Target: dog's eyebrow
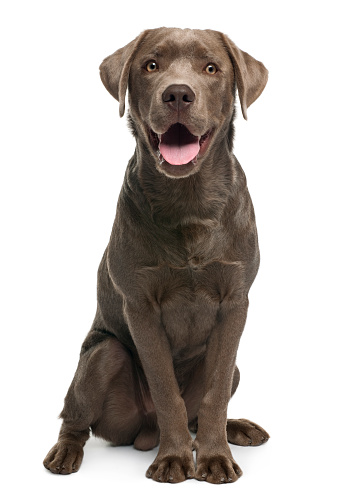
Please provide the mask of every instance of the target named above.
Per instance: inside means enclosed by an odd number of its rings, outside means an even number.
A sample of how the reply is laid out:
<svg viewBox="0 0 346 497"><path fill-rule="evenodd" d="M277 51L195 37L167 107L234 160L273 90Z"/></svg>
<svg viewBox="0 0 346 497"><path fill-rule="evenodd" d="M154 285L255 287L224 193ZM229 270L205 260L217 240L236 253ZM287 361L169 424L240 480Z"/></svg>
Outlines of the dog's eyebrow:
<svg viewBox="0 0 346 497"><path fill-rule="evenodd" d="M216 62L216 55L210 51L210 47L204 44L198 43L197 44L193 43L190 48L188 52L188 56L189 56L211 62L214 61ZM162 47L159 45L153 48L145 55L147 60L151 58L153 59L163 57L168 47ZM186 45L181 51L177 45L176 51L186 52Z"/></svg>
<svg viewBox="0 0 346 497"><path fill-rule="evenodd" d="M198 43L194 45L192 52L193 52L193 56L196 57L206 59L213 59L216 55L210 51L210 47L207 45L199 43Z"/></svg>
<svg viewBox="0 0 346 497"><path fill-rule="evenodd" d="M148 57L153 57L151 58L160 57L162 56L162 51L159 49L154 49L147 54L145 55Z"/></svg>
<svg viewBox="0 0 346 497"><path fill-rule="evenodd" d="M147 53L140 59L143 59L143 63L149 60L156 60L162 57L162 53L158 51L151 51Z"/></svg>

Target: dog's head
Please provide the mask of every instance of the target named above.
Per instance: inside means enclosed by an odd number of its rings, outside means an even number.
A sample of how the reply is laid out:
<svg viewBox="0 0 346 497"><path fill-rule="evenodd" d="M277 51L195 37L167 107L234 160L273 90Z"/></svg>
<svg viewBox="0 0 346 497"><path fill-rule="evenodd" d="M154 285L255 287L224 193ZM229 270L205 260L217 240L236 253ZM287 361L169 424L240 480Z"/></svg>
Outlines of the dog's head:
<svg viewBox="0 0 346 497"><path fill-rule="evenodd" d="M243 115L247 119L247 109L261 94L267 82L268 72L263 64L241 50L225 35L217 31L168 28L159 28L145 31L134 40L105 59L100 66L100 75L105 87L120 103L120 116L124 115L126 91L129 87L130 118L137 134L153 156L158 170L171 177L185 177L197 172L208 155L221 131L230 123L234 110L235 88L237 87Z"/></svg>

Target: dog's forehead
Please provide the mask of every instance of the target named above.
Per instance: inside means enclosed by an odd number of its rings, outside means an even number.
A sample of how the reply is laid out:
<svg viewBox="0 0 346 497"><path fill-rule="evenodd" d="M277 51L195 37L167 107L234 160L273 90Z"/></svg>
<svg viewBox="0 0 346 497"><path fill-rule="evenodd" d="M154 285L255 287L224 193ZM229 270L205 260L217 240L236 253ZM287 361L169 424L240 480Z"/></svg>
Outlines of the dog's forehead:
<svg viewBox="0 0 346 497"><path fill-rule="evenodd" d="M143 56L148 55L154 57L158 57L162 56L175 58L178 57L189 57L200 58L208 60L217 55L221 57L226 55L225 51L219 38L218 33L208 30L200 30L173 28L158 28L160 29L150 30L142 43L138 54Z"/></svg>

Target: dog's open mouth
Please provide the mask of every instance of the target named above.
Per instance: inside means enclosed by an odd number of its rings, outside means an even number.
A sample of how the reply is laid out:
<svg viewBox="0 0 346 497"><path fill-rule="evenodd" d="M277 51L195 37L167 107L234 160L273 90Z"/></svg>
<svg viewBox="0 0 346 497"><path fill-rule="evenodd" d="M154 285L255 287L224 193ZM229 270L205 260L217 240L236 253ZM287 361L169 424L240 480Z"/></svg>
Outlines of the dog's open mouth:
<svg viewBox="0 0 346 497"><path fill-rule="evenodd" d="M210 137L210 130L202 136L196 136L191 133L186 126L180 123L174 123L164 134L157 134L150 130L151 140L152 144L156 148L160 163L164 161L172 165L183 165L191 162L195 165L199 156L204 150L206 147Z"/></svg>

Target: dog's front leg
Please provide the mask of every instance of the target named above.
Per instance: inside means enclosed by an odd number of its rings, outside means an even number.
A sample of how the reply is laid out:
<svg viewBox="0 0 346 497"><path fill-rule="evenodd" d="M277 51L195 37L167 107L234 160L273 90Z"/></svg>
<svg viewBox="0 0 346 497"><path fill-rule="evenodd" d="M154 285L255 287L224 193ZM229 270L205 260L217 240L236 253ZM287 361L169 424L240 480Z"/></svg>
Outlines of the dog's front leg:
<svg viewBox="0 0 346 497"><path fill-rule="evenodd" d="M218 322L213 330L207 345L205 373L205 390L198 414L198 430L194 445L197 452L197 463L196 478L213 483L227 483L236 481L242 473L232 456L227 440L226 426L227 422L227 408L231 393L237 350L246 319L248 302L246 301L232 305L224 301L220 306Z"/></svg>
<svg viewBox="0 0 346 497"><path fill-rule="evenodd" d="M149 386L151 395L156 409L158 422L160 430L160 443L158 455L147 471L146 475L154 480L164 482L179 482L193 477L195 471L192 450L192 440L188 428L187 414L184 402L180 394L174 371L172 356L167 336L161 322L160 311L149 304L136 305L127 303L125 311L131 334L135 343Z"/></svg>

